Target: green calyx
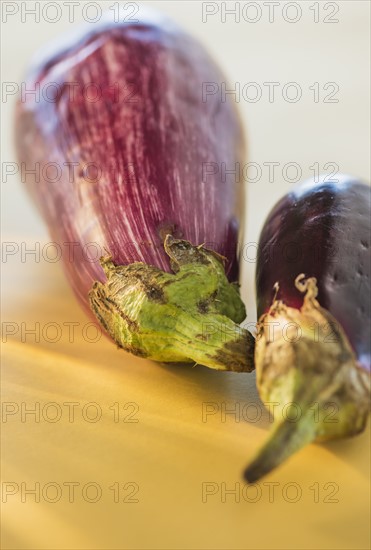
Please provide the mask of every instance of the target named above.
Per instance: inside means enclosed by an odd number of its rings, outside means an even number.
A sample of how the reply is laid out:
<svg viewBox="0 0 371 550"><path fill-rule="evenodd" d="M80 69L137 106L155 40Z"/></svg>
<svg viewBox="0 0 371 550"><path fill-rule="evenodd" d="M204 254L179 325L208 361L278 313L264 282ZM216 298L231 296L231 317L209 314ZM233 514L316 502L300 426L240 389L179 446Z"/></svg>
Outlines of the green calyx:
<svg viewBox="0 0 371 550"><path fill-rule="evenodd" d="M345 334L340 326L327 310L322 308L316 299L317 293L316 279L310 278L304 281L304 275L299 275L295 282L296 288L306 293L301 310L287 307L281 301L275 301L268 312L259 320L255 356L258 390L263 401L275 405L274 424L270 436L245 471L245 479L252 484L275 468L295 452L310 442L341 438L356 435L365 429L370 405L369 375L357 365L357 361ZM329 329L334 337L328 339Z"/></svg>
<svg viewBox="0 0 371 550"><path fill-rule="evenodd" d="M226 277L222 257L214 252L167 235L164 242L164 248L169 257L173 273L166 273L154 267L139 262L123 266L115 266L110 257L101 257L101 264L107 277L106 283L95 282L89 294L90 305L97 318L119 347L136 355L161 362L186 362L204 365L214 369L249 373L253 368L254 338L249 332L238 325L246 318L245 308L239 294L238 285L229 283Z"/></svg>

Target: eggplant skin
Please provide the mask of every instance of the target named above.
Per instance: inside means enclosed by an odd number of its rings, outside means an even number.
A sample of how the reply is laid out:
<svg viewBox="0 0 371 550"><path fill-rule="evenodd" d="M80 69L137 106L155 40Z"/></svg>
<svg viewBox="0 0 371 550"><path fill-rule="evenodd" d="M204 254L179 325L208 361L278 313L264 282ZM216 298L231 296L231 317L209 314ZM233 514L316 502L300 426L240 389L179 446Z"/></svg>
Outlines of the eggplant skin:
<svg viewBox="0 0 371 550"><path fill-rule="evenodd" d="M89 312L87 297L94 281L106 280L96 255L109 253L117 266L139 261L170 272L169 262L162 245L164 232L198 245L203 243L227 258L226 271L231 283L238 278L237 244L243 202L243 188L235 174L221 174L221 164L233 169L242 159L244 143L239 120L233 103L220 101L220 94L209 95L203 102L202 91L206 82L221 84L225 79L203 48L171 21L142 6L136 16L140 22L113 23L107 20L94 26L88 25L43 51L35 60L26 78L27 91L39 85L50 99L53 84L57 90L53 101L42 96L36 102L31 93L19 101L16 116L16 143L21 163L29 170L39 163L41 177L35 183L35 175L27 176L27 186L48 225L52 239L62 246L64 264L70 283L83 304ZM47 163L57 163L62 175L55 183L45 177ZM84 171L88 165L92 170L88 179ZM97 101L90 100L98 86ZM85 91L91 83L90 95Z"/></svg>
<svg viewBox="0 0 371 550"><path fill-rule="evenodd" d="M303 303L303 295L294 285L295 278L302 273L307 277L316 277L318 287L318 300L322 307L328 310L344 330L355 353L360 366L369 371L371 362L370 341L371 328L370 317L370 240L371 228L370 187L352 176L337 174L337 182L327 182L323 175L318 183L308 180L283 197L270 212L261 233L258 249L256 276L257 309L259 317L269 310L275 295L275 282L279 287L277 298L287 306L299 309ZM331 338L331 328L329 327L329 338Z"/></svg>

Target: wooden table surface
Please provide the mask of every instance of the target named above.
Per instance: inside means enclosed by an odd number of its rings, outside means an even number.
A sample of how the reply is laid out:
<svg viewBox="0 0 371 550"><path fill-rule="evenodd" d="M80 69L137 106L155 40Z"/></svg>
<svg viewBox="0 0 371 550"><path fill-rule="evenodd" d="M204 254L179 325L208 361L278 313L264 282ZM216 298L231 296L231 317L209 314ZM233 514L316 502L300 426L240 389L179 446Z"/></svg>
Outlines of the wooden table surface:
<svg viewBox="0 0 371 550"><path fill-rule="evenodd" d="M368 549L370 486L370 460L369 431L351 440L308 446L255 486L247 488L240 475L249 458L266 437L271 421L258 398L253 374L216 373L203 367L166 366L133 357L118 349L107 339L94 331L69 289L59 263L21 261L21 255L16 255L4 265L4 284L7 290L3 300L2 435L3 547L11 549L120 549L229 549L233 548L276 549Z"/></svg>

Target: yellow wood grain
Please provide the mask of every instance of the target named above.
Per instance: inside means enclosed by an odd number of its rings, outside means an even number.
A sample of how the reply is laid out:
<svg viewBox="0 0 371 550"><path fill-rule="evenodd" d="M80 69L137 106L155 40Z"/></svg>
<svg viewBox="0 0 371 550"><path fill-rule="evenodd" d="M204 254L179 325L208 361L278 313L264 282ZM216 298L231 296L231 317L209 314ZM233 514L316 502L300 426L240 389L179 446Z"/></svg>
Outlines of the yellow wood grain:
<svg viewBox="0 0 371 550"><path fill-rule="evenodd" d="M64 279L59 265L44 262L23 264L16 259L10 259L3 268L7 291L3 305L3 323L17 323L18 331L10 337L3 329L2 406L2 430L3 548L25 548L104 549L110 548L161 549L310 549L368 549L369 479L369 431L352 440L309 446L257 485L247 489L240 475L249 458L266 437L271 421L258 399L253 375L215 372L202 367L166 366L133 357L118 349L104 336L94 344L83 339L83 327L90 321L79 308ZM48 323L56 323L63 329L59 342L50 343L56 332L43 332ZM77 322L74 341L70 343L65 323ZM40 342L26 332L40 322ZM40 483L40 503L26 491ZM69 502L69 482L76 482L73 502ZM115 403L120 403L120 421L114 421ZM25 411L40 406L40 419ZM120 485L119 502L115 502L114 483ZM61 495L58 502L51 502L60 487ZM87 502L95 498L98 488L102 493L97 502ZM122 502L133 494L137 502ZM257 411L261 411L261 420L253 421ZM205 403L214 414L205 415ZM92 422L97 411L101 413L100 420ZM71 403L75 403L70 419Z"/></svg>

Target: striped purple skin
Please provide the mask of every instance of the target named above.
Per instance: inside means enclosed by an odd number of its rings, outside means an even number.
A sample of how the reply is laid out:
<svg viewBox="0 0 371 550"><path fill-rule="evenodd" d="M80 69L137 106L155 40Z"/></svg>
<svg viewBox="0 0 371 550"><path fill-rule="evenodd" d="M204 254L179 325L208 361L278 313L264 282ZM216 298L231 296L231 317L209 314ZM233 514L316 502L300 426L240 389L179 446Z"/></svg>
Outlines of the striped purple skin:
<svg viewBox="0 0 371 550"><path fill-rule="evenodd" d="M370 241L371 227L370 188L351 176L337 175L338 183L307 181L281 199L269 214L262 231L259 244L256 277L256 290L259 316L268 310L274 297L274 283L279 282L278 299L282 300L286 305L295 308L300 308L303 302L303 295L295 288L294 281L298 274L303 273L308 277L316 276L319 291L318 300L321 306L327 309L342 326L355 352L360 366L369 371L371 362L370 339L371 330L370 313Z"/></svg>
<svg viewBox="0 0 371 550"><path fill-rule="evenodd" d="M33 176L28 177L27 186L48 225L52 239L62 245L64 266L73 288L83 304L88 308L87 295L95 280L106 280L96 255L109 252L116 264L127 264L138 260L170 272L168 259L163 249L161 235L167 231L194 244L204 243L227 258L226 271L231 282L238 279L237 243L242 206L244 202L242 184L236 183L234 174L227 174L224 181L221 163L231 170L242 158L244 142L234 103L220 101L220 94L209 95L206 102L202 97L203 82L222 83L223 76L199 44L171 22L142 6L138 14L139 23L102 23L85 27L39 57L27 77L27 89L32 89L37 84L49 96L36 103L30 95L18 104L16 123L19 158L29 168L39 161L41 170L51 162L58 163L63 175L54 184L44 175L36 184ZM52 88L49 83L57 83L55 98L50 99ZM92 101L95 89L98 100ZM216 172L206 176L205 170Z"/></svg>

